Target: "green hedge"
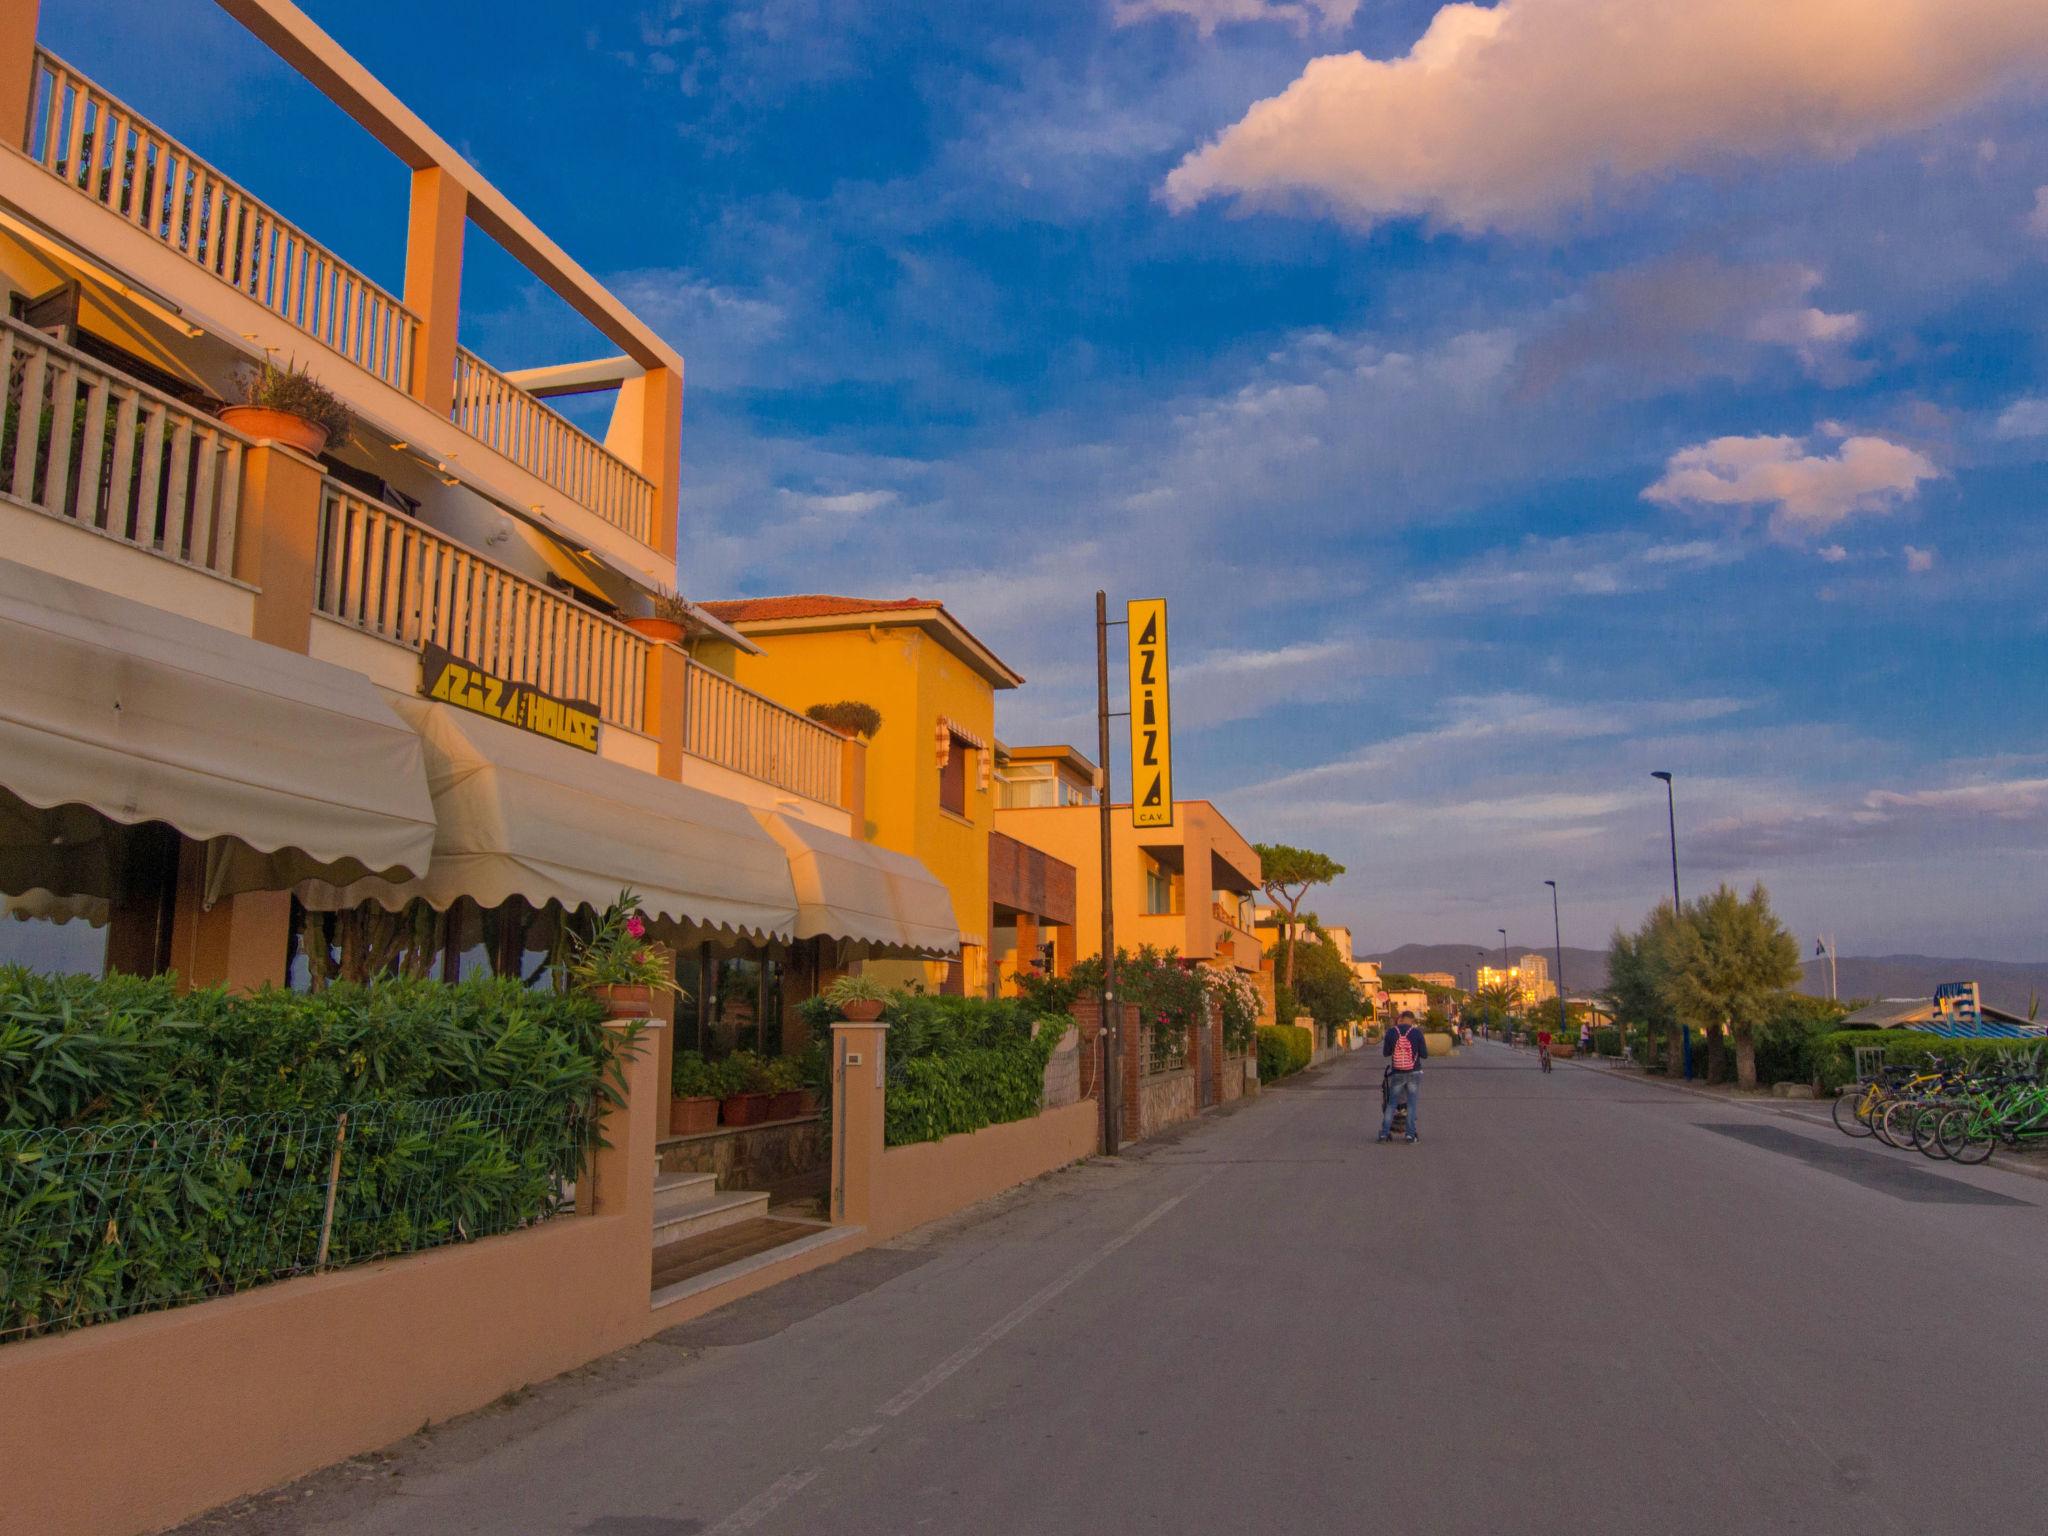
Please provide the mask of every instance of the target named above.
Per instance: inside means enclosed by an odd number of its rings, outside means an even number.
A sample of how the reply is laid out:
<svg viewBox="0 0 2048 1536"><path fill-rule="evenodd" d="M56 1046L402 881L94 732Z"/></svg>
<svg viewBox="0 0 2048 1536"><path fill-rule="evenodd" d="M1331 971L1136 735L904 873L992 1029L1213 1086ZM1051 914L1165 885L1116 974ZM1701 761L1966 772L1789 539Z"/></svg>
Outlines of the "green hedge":
<svg viewBox="0 0 2048 1536"><path fill-rule="evenodd" d="M313 995L273 989L245 996L207 988L179 994L169 978L43 976L19 967L0 967L0 1129L23 1129L113 1122L203 1118L318 1109L337 1103L443 1098L485 1092L532 1094L562 1104L591 1101L611 1065L603 1007L587 997L532 991L509 979L476 979L454 984L396 978L366 986L336 983Z"/></svg>
<svg viewBox="0 0 2048 1536"><path fill-rule="evenodd" d="M1309 1028L1287 1025L1261 1026L1257 1032L1257 1047L1260 1079L1262 1083L1271 1082L1306 1068L1312 1060L1313 1050L1312 1032Z"/></svg>
<svg viewBox="0 0 2048 1536"><path fill-rule="evenodd" d="M619 1036L604 1029L602 1007L587 998L530 992L510 980L335 985L314 996L272 990L244 998L206 990L180 995L165 979L46 977L0 967L0 1338L64 1329L241 1290L314 1268L325 1228L330 1267L515 1229L552 1212L563 1183L582 1174L599 1100L619 1092ZM335 1189L331 1227L326 1219L329 1176Z"/></svg>
<svg viewBox="0 0 2048 1536"><path fill-rule="evenodd" d="M1854 1080L1854 1049L1860 1046L1883 1047L1886 1065L1923 1066L1936 1057L1951 1065L1962 1064L1991 1068L2006 1064L2039 1065L2048 1049L2042 1042L2013 1039L1958 1039L1902 1029L1837 1031L1824 1037L1821 1062L1823 1086L1836 1089Z"/></svg>
<svg viewBox="0 0 2048 1536"><path fill-rule="evenodd" d="M898 1146L935 1140L1037 1115L1042 1105L1045 1068L1056 1045L1073 1023L1069 1016L1041 1016L1028 1000L896 994L886 1007L888 1076L884 1113L885 1145Z"/></svg>

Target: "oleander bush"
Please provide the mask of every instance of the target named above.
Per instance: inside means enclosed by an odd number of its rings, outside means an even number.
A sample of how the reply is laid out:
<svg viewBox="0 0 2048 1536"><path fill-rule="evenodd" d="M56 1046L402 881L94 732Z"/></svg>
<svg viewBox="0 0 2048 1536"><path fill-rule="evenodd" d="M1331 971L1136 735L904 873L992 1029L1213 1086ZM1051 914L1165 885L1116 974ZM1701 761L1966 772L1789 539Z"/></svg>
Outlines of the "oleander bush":
<svg viewBox="0 0 2048 1536"><path fill-rule="evenodd" d="M885 1141L889 1147L931 1141L1037 1115L1042 1103L1045 1068L1052 1052L1073 1021L1068 1016L1039 1015L1027 1000L897 994L889 1004L888 1077L885 1105Z"/></svg>

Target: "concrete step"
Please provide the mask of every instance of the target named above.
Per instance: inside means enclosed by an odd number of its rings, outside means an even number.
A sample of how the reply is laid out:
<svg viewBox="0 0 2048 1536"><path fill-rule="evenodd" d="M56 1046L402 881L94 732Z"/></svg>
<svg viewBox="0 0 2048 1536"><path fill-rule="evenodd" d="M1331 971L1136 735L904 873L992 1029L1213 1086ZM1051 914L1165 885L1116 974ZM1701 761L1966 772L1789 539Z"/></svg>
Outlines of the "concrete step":
<svg viewBox="0 0 2048 1536"><path fill-rule="evenodd" d="M681 1214L706 1202L717 1193L715 1176L709 1172L658 1173L655 1180L653 1209L656 1220Z"/></svg>
<svg viewBox="0 0 2048 1536"><path fill-rule="evenodd" d="M665 1216L657 1214L654 1222L653 1245L656 1249L730 1225L766 1215L769 1199L767 1192L733 1191L710 1196L677 1213Z"/></svg>

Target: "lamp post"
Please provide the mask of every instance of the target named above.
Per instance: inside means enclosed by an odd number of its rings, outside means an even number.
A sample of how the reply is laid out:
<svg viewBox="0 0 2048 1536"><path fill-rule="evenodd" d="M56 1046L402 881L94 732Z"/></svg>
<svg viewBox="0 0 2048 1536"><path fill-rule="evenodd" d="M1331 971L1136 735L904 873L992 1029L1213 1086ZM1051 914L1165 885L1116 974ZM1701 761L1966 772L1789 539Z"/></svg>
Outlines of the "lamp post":
<svg viewBox="0 0 2048 1536"><path fill-rule="evenodd" d="M1556 962L1556 973L1554 981L1560 1006L1560 1039L1568 1033L1568 1010L1562 972L1561 921L1559 914L1559 897L1557 881L1545 879L1544 884L1552 890L1553 898L1554 935Z"/></svg>
<svg viewBox="0 0 2048 1536"><path fill-rule="evenodd" d="M1680 893L1675 827L1675 795L1672 772L1652 771L1652 777L1663 782L1667 790L1667 811L1669 831L1675 920L1683 909ZM1683 1052L1683 1075L1689 1082L1694 1075L1689 1028L1682 1028L1681 1037Z"/></svg>

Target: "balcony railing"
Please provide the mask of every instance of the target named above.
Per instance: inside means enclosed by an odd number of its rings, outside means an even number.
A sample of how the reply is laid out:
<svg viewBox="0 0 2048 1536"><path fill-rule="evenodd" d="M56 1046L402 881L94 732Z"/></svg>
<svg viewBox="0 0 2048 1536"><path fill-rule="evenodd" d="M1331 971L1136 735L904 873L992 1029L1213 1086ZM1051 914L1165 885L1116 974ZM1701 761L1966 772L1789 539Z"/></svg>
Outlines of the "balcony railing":
<svg viewBox="0 0 2048 1536"><path fill-rule="evenodd" d="M219 423L18 322L0 318L0 379L4 379L4 406L0 406L0 496L126 543L224 576L232 573L245 439Z"/></svg>
<svg viewBox="0 0 2048 1536"><path fill-rule="evenodd" d="M409 390L420 322L391 295L134 111L48 52L39 49L25 149L44 169L156 240L397 389Z"/></svg>
<svg viewBox="0 0 2048 1536"><path fill-rule="evenodd" d="M412 394L420 347L420 321L403 303L129 107L46 50L38 50L32 105L23 148L48 173L397 390ZM457 349L450 419L464 431L644 545L654 542L655 492L651 483L596 440L469 352Z"/></svg>
<svg viewBox="0 0 2048 1536"><path fill-rule="evenodd" d="M692 661L687 668L685 751L736 771L826 804L839 805L844 736Z"/></svg>
<svg viewBox="0 0 2048 1536"><path fill-rule="evenodd" d="M655 491L650 482L537 398L523 390L467 350L458 348L452 416L457 426L642 543L652 543Z"/></svg>
<svg viewBox="0 0 2048 1536"><path fill-rule="evenodd" d="M417 650L429 641L494 674L557 696L592 703L607 722L629 730L643 731L648 642L635 632L467 548L402 513L364 499L335 481L324 487L318 534L315 605L320 613Z"/></svg>

